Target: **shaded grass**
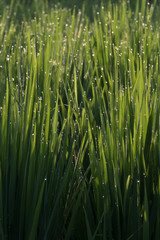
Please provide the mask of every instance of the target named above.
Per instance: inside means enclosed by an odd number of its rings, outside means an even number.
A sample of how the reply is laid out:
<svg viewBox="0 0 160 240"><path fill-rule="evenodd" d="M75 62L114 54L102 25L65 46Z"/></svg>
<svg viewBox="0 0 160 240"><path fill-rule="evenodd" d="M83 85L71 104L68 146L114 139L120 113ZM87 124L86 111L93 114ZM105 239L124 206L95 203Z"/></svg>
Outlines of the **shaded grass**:
<svg viewBox="0 0 160 240"><path fill-rule="evenodd" d="M153 26L152 18L154 11L154 5L148 6L144 0L140 13L138 8L134 13L127 4L102 6L94 8L92 23L84 13L84 9L77 14L73 11L56 6L50 10L45 4L35 15L33 19L24 14L24 6L19 3L13 4L2 13L1 20L0 49L0 202L0 233L1 239L131 239L158 239L160 235L159 231L160 215L159 201L160 197L160 137L159 133L160 125L160 106L159 102L160 78L160 43L158 19ZM23 21L15 24L20 8Z"/></svg>

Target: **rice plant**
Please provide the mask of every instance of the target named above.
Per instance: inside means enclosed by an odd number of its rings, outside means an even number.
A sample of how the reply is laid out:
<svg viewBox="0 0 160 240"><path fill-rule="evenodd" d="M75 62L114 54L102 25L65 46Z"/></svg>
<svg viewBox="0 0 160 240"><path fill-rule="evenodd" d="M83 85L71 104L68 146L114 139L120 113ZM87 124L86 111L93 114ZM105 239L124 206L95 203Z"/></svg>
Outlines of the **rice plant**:
<svg viewBox="0 0 160 240"><path fill-rule="evenodd" d="M34 1L28 10L24 2L12 0L7 7L5 2L1 0L0 21L0 239L49 240L53 239L78 240L86 239L121 240L160 239L160 96L160 28L156 2L148 3L145 0L133 10L129 2L113 3L92 6L92 21L86 13L86 3L80 10L64 8L60 5Z"/></svg>

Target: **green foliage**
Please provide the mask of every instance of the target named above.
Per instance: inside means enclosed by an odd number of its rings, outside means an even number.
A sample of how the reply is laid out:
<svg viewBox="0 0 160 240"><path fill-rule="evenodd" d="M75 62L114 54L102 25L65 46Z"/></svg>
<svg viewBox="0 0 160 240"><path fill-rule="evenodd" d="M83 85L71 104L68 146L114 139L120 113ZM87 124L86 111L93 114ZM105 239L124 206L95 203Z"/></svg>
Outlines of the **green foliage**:
<svg viewBox="0 0 160 240"><path fill-rule="evenodd" d="M48 240L53 239L71 239L75 240L88 239L102 239L106 240L119 239L160 239L160 129L160 35L159 20L155 14L156 2L152 6L144 1L132 11L129 3L123 0L121 4L94 6L92 21L87 17L85 4L81 10L62 8L58 4L51 9L47 1L45 3L33 1L32 12L26 9L24 3L11 1L10 5L1 11L0 22L0 195L0 239ZM0 6L4 6L4 2L0 0Z"/></svg>

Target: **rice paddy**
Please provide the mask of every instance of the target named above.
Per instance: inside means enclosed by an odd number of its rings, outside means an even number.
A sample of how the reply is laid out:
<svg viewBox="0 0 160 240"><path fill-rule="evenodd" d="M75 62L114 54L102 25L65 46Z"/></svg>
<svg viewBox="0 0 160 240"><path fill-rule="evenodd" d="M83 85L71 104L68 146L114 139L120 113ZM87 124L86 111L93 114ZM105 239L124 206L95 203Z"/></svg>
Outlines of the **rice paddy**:
<svg viewBox="0 0 160 240"><path fill-rule="evenodd" d="M53 239L62 240L102 239L107 240L139 240L160 239L160 83L160 24L158 16L159 7L156 2L148 3L144 0L133 9L128 1L124 1L120 3L95 5L91 8L92 14L92 19L87 15L86 10L89 6L85 5L80 9L69 9L60 5L55 5L33 1L30 9L22 2L13 0L6 8L5 1L0 0L0 239L21 240L49 240Z"/></svg>

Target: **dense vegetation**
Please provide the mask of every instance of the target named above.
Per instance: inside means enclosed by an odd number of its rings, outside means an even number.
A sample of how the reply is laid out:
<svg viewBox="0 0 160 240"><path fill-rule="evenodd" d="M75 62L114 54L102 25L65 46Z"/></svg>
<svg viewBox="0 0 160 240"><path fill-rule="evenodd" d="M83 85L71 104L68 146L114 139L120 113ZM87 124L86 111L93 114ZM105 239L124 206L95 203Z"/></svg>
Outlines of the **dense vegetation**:
<svg viewBox="0 0 160 240"><path fill-rule="evenodd" d="M47 1L43 4L35 0L29 10L24 3L12 0L8 6L4 8L5 1L0 0L0 177L0 239L21 240L38 240L65 239L80 240L84 239L123 240L138 240L160 239L160 84L160 26L157 12L158 6L155 1L153 5L143 0L141 5L136 5L133 12L129 2L121 1L121 3L93 6L92 20L87 16L85 4L82 10L62 8L60 4L51 8Z"/></svg>

